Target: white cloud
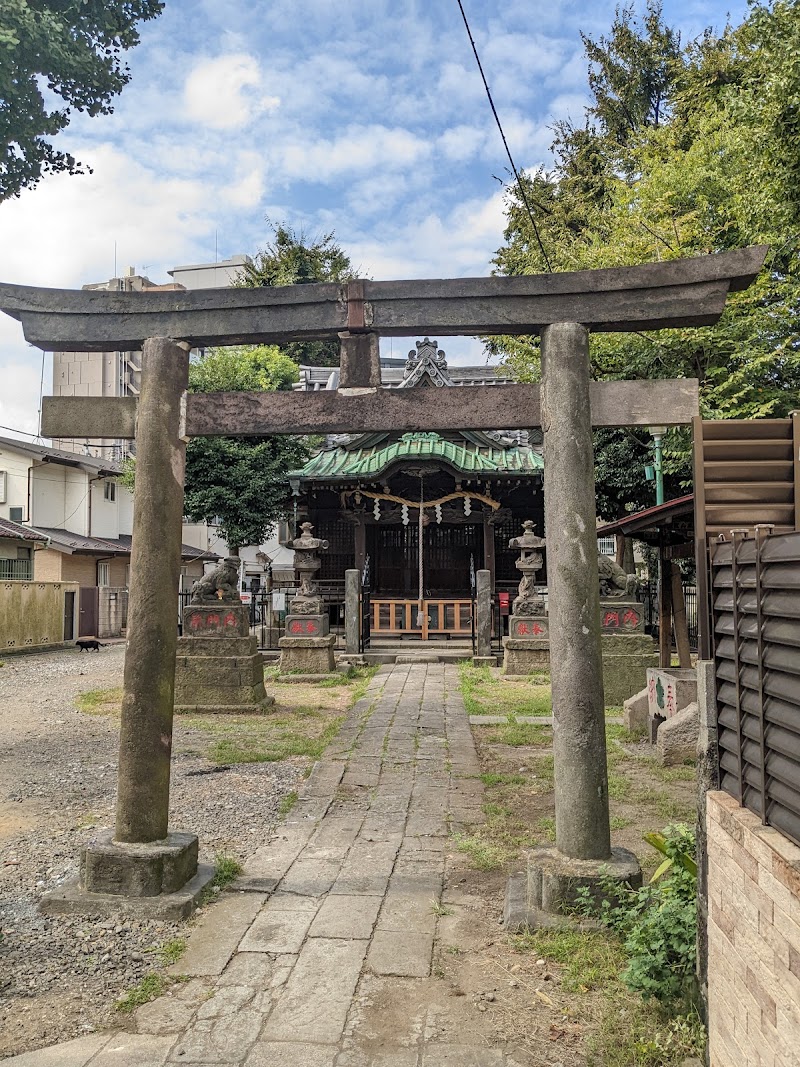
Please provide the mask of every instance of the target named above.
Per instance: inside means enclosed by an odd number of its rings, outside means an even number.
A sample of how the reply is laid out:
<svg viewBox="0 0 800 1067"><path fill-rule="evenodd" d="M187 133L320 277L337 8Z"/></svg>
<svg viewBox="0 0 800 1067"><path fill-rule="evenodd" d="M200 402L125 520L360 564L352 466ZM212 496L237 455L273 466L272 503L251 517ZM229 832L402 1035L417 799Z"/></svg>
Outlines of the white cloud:
<svg viewBox="0 0 800 1067"><path fill-rule="evenodd" d="M220 130L229 130L247 125L259 114L276 110L280 104L280 98L262 93L262 73L256 57L245 53L235 53L212 58L203 58L187 76L184 88L184 102L186 117L191 121Z"/></svg>
<svg viewBox="0 0 800 1067"><path fill-rule="evenodd" d="M383 171L410 166L430 152L430 142L408 130L399 127L391 128L375 124L349 127L336 138L328 139L314 136L311 130L304 137L298 136L277 149L278 167L286 178L320 182L350 173L362 171L373 167Z"/></svg>
<svg viewBox="0 0 800 1067"><path fill-rule="evenodd" d="M35 435L38 431L38 411L42 353L38 350L27 348L29 358L23 363L24 356L2 367L2 387L0 391L0 433L9 437L9 430ZM46 359L44 382L44 390L47 394L50 390L52 372L50 359Z"/></svg>

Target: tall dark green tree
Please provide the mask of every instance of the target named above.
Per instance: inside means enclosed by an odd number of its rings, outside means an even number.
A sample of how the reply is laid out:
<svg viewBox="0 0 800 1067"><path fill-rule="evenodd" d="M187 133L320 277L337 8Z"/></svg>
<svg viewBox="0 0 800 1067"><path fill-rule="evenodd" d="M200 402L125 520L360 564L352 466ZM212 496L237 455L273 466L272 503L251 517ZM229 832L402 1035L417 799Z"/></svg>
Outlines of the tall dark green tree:
<svg viewBox="0 0 800 1067"><path fill-rule="evenodd" d="M23 189L35 186L47 172L83 173L84 167L73 156L54 147L50 140L67 126L74 110L93 116L112 112L112 102L131 78L121 55L139 43L138 23L158 17L165 5L157 0L2 0L0 7L0 201L20 194ZM54 109L42 92L42 83L60 102Z"/></svg>
<svg viewBox="0 0 800 1067"><path fill-rule="evenodd" d="M185 514L195 521L219 521L220 531L235 556L244 545L262 544L272 526L286 515L289 499L287 472L302 465L309 456L309 448L304 438L283 435L258 437L194 438L187 447ZM274 345L207 350L190 367L190 390L194 392L249 391L289 389L297 376L297 366Z"/></svg>
<svg viewBox="0 0 800 1067"><path fill-rule="evenodd" d="M767 266L750 290L729 296L726 312L715 326L644 333L592 335L590 352L598 379L696 377L700 380L702 414L715 418L783 417L800 402L800 6L793 0L754 1L743 24L705 35L679 50L679 33L665 25L658 6L651 3L641 21L627 8L618 12L609 37L586 43L593 100L584 129L557 128L553 171L524 176L530 198L541 204L540 227L545 248L556 271L615 266L710 253L763 242L771 246ZM495 258L499 273L538 273L545 269L517 188L508 191L506 242ZM538 344L531 338L493 340L518 376L530 380L538 375ZM641 494L608 481L609 467L600 460L597 476L604 515L616 518L624 507L641 503ZM688 433L672 431L666 441L665 464L676 491L690 480ZM627 435L615 434L607 443L633 460L638 450Z"/></svg>
<svg viewBox="0 0 800 1067"><path fill-rule="evenodd" d="M357 276L349 257L336 242L333 232L310 238L282 223L273 227L274 239L245 266L238 280L238 284L245 287L280 286L321 282L344 282ZM336 339L323 341L289 342L281 348L297 364L332 367L339 366L340 346Z"/></svg>

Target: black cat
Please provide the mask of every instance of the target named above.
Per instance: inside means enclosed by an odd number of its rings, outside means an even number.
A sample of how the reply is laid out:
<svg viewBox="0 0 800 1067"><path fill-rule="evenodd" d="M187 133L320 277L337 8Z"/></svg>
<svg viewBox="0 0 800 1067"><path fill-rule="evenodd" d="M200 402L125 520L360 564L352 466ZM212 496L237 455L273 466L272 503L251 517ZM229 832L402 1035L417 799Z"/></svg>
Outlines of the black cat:
<svg viewBox="0 0 800 1067"><path fill-rule="evenodd" d="M76 645L80 648L81 652L86 651L93 651L98 652L100 648L105 647L106 646L99 642L97 638L91 637L86 637L84 638L80 638L76 641Z"/></svg>

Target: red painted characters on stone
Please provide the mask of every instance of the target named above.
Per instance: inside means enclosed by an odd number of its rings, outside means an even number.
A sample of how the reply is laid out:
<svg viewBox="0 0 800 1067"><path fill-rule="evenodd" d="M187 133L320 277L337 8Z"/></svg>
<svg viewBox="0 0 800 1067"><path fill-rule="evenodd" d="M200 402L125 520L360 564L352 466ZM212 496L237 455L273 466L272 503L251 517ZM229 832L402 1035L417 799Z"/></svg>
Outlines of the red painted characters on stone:
<svg viewBox="0 0 800 1067"><path fill-rule="evenodd" d="M623 626L630 628L634 628L638 626L640 617L637 611L631 608L627 608L623 614L622 619Z"/></svg>
<svg viewBox="0 0 800 1067"><path fill-rule="evenodd" d="M620 616L618 611L610 610L604 611L602 626L609 628L618 628L620 625Z"/></svg>
<svg viewBox="0 0 800 1067"><path fill-rule="evenodd" d="M220 616L215 613L211 613L206 615L206 627L218 627L220 623Z"/></svg>
<svg viewBox="0 0 800 1067"><path fill-rule="evenodd" d="M193 613L190 617L189 622L190 629L194 631L201 629L203 625L203 619L201 614L197 613Z"/></svg>
<svg viewBox="0 0 800 1067"><path fill-rule="evenodd" d="M236 617L233 612L229 612L225 616L223 621L225 627L230 628L237 626L237 621Z"/></svg>
<svg viewBox="0 0 800 1067"><path fill-rule="evenodd" d="M303 625L301 621L295 619L290 625L290 633L300 635L303 633Z"/></svg>

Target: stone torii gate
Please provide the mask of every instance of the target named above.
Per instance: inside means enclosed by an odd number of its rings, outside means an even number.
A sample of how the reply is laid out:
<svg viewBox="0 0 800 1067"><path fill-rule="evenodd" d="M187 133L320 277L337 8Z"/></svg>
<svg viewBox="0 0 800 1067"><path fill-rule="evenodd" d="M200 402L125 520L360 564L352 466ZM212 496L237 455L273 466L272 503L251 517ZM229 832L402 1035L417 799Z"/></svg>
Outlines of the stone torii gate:
<svg viewBox="0 0 800 1067"><path fill-rule="evenodd" d="M136 398L46 398L43 407L43 433L50 437L136 438L137 458L127 652L121 720L116 828L89 844L81 860L81 887L50 900L50 908L129 904L134 897L165 913L186 913L203 880L197 866L197 837L168 831L170 764L176 643L175 607L179 583L186 440L194 436L419 430L543 428L554 730L556 847L528 877L537 906L559 907L557 885L577 874L590 881L613 860L630 865L630 856L613 857L610 843L595 521L592 426L682 425L698 413L697 380L591 382L588 331L629 331L714 324L722 313L728 292L747 288L761 268L767 247L759 246L722 254L628 268L530 276L327 284L140 294L42 289L0 283L0 309L21 321L27 342L48 351L143 350L141 395ZM379 337L421 334L431 335L542 334L542 384L466 387L409 394L380 387ZM334 338L341 338L340 389L330 392L187 395L189 351L197 346Z"/></svg>

